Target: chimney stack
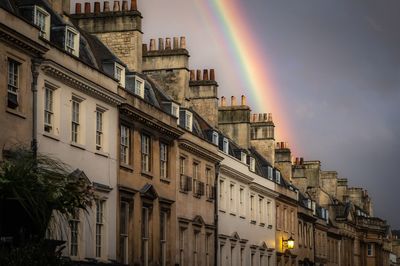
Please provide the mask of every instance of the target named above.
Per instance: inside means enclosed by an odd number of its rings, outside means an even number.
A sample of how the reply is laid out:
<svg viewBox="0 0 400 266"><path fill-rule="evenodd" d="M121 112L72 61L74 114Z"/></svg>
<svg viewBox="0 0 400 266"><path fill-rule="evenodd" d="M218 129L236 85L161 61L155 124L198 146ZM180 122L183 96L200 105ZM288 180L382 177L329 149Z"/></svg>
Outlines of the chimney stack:
<svg viewBox="0 0 400 266"><path fill-rule="evenodd" d="M118 1L114 1L113 10L113 12L117 12L120 11L120 2Z"/></svg>
<svg viewBox="0 0 400 266"><path fill-rule="evenodd" d="M297 156L295 159L295 165L299 165L299 158Z"/></svg>
<svg viewBox="0 0 400 266"><path fill-rule="evenodd" d="M245 95L242 95L241 98L241 105L243 106L247 105L247 100Z"/></svg>
<svg viewBox="0 0 400 266"><path fill-rule="evenodd" d="M85 10L85 14L87 14L91 13L91 6L89 2L85 2L85 6L84 4L85 7L84 12Z"/></svg>
<svg viewBox="0 0 400 266"><path fill-rule="evenodd" d="M221 105L222 107L226 106L226 100L225 96L222 96L221 99Z"/></svg>
<svg viewBox="0 0 400 266"><path fill-rule="evenodd" d="M257 114L252 114L251 119L252 117L252 122L257 122Z"/></svg>
<svg viewBox="0 0 400 266"><path fill-rule="evenodd" d="M100 2L95 2L94 5L94 13L98 14L99 12L100 14Z"/></svg>
<svg viewBox="0 0 400 266"><path fill-rule="evenodd" d="M77 14L81 14L82 10L81 9L81 3L76 3L75 8L75 13Z"/></svg>
<svg viewBox="0 0 400 266"><path fill-rule="evenodd" d="M174 51L175 49L179 49L179 41L178 37L173 37L173 47Z"/></svg>
<svg viewBox="0 0 400 266"><path fill-rule="evenodd" d="M128 11L128 1L124 0L122 3L122 11Z"/></svg>
<svg viewBox="0 0 400 266"><path fill-rule="evenodd" d="M159 40L158 50L159 49L160 50L164 50L164 39L162 38L157 39Z"/></svg>
<svg viewBox="0 0 400 266"><path fill-rule="evenodd" d="M303 157L301 157L300 160L300 165L303 165L304 161Z"/></svg>
<svg viewBox="0 0 400 266"><path fill-rule="evenodd" d="M201 80L201 70L197 70L196 73L196 80L199 81Z"/></svg>
<svg viewBox="0 0 400 266"><path fill-rule="evenodd" d="M236 98L235 96L231 96L231 106L236 106L237 105Z"/></svg>
<svg viewBox="0 0 400 266"><path fill-rule="evenodd" d="M272 117L272 113L268 113L268 122L272 122L273 121Z"/></svg>
<svg viewBox="0 0 400 266"><path fill-rule="evenodd" d="M215 81L215 70L214 69L210 69L210 80Z"/></svg>
<svg viewBox="0 0 400 266"><path fill-rule="evenodd" d="M110 12L110 8L109 1L105 1L103 4L103 12Z"/></svg>
<svg viewBox="0 0 400 266"><path fill-rule="evenodd" d="M147 53L147 44L142 44L142 51L143 53Z"/></svg>
<svg viewBox="0 0 400 266"><path fill-rule="evenodd" d="M190 79L191 81L195 80L195 70L190 70Z"/></svg>
<svg viewBox="0 0 400 266"><path fill-rule="evenodd" d="M155 43L155 39L150 39L150 45L149 50L151 51L155 51L156 50Z"/></svg>
<svg viewBox="0 0 400 266"><path fill-rule="evenodd" d="M137 0L131 0L131 9L130 7L131 11L134 11L135 10L136 12L137 8Z"/></svg>
<svg viewBox="0 0 400 266"><path fill-rule="evenodd" d="M209 80L208 74L208 70L206 69L204 69L203 72L203 80Z"/></svg>
<svg viewBox="0 0 400 266"><path fill-rule="evenodd" d="M180 48L182 49L186 49L186 39L183 35L181 38L180 36Z"/></svg>
<svg viewBox="0 0 400 266"><path fill-rule="evenodd" d="M166 38L165 46L165 50L171 50L171 38Z"/></svg>

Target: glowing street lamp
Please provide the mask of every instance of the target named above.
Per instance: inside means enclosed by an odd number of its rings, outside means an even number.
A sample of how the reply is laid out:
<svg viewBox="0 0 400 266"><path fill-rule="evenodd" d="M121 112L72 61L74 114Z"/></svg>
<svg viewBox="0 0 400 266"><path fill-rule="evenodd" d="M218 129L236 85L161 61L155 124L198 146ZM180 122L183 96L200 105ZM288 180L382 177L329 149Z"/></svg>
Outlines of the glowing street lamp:
<svg viewBox="0 0 400 266"><path fill-rule="evenodd" d="M282 242L284 249L286 246L286 248L290 250L290 249L294 249L294 245L295 243L293 238L291 236L289 239L285 240L283 238Z"/></svg>

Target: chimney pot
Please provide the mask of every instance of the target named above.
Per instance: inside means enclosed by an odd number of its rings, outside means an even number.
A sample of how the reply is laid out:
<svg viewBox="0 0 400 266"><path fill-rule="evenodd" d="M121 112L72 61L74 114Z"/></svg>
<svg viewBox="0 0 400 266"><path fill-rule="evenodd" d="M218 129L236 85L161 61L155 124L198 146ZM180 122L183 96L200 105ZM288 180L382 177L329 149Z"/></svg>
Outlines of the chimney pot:
<svg viewBox="0 0 400 266"><path fill-rule="evenodd" d="M242 106L246 106L247 104L247 100L245 95L242 95L241 98L241 104Z"/></svg>
<svg viewBox="0 0 400 266"><path fill-rule="evenodd" d="M253 122L257 122L257 114L252 114L252 120Z"/></svg>
<svg viewBox="0 0 400 266"><path fill-rule="evenodd" d="M183 35L181 38L180 36L180 48L182 49L186 49L186 39Z"/></svg>
<svg viewBox="0 0 400 266"><path fill-rule="evenodd" d="M263 115L264 114L260 113L258 115L258 120L259 122L263 122Z"/></svg>
<svg viewBox="0 0 400 266"><path fill-rule="evenodd" d="M197 70L196 73L196 80L199 81L201 80L201 70Z"/></svg>
<svg viewBox="0 0 400 266"><path fill-rule="evenodd" d="M142 51L143 53L147 53L147 44L142 44Z"/></svg>
<svg viewBox="0 0 400 266"><path fill-rule="evenodd" d="M208 74L208 70L206 69L204 69L203 72L203 80L209 80Z"/></svg>
<svg viewBox="0 0 400 266"><path fill-rule="evenodd" d="M155 39L150 39L150 48L149 46L150 51L155 51L156 50L155 43Z"/></svg>
<svg viewBox="0 0 400 266"><path fill-rule="evenodd" d="M100 2L95 2L94 5L94 13L100 13Z"/></svg>
<svg viewBox="0 0 400 266"><path fill-rule="evenodd" d="M122 3L122 11L128 11L128 1L124 0Z"/></svg>
<svg viewBox="0 0 400 266"><path fill-rule="evenodd" d="M178 37L173 37L173 47L174 51L175 49L179 49L179 41Z"/></svg>
<svg viewBox="0 0 400 266"><path fill-rule="evenodd" d="M133 12L133 10L137 10L137 0L131 0L131 4L130 8Z"/></svg>
<svg viewBox="0 0 400 266"><path fill-rule="evenodd" d="M237 105L236 98L235 96L231 96L231 106L236 106Z"/></svg>
<svg viewBox="0 0 400 266"><path fill-rule="evenodd" d="M301 157L300 160L300 165L303 165L304 161L303 157Z"/></svg>
<svg viewBox="0 0 400 266"><path fill-rule="evenodd" d="M158 39L159 43L158 50L164 50L164 39L162 38L160 38Z"/></svg>
<svg viewBox="0 0 400 266"><path fill-rule="evenodd" d="M210 80L215 81L215 70L214 69L210 69Z"/></svg>
<svg viewBox="0 0 400 266"><path fill-rule="evenodd" d="M295 159L295 165L299 165L299 158L297 156Z"/></svg>
<svg viewBox="0 0 400 266"><path fill-rule="evenodd" d="M195 80L195 70L190 70L190 79L191 81Z"/></svg>
<svg viewBox="0 0 400 266"><path fill-rule="evenodd" d="M114 1L113 10L113 12L117 12L120 11L120 2L118 1Z"/></svg>
<svg viewBox="0 0 400 266"><path fill-rule="evenodd" d="M268 122L272 122L273 121L272 117L272 113L268 113Z"/></svg>
<svg viewBox="0 0 400 266"><path fill-rule="evenodd" d="M110 8L109 1L105 1L103 4L103 12L110 12Z"/></svg>
<svg viewBox="0 0 400 266"><path fill-rule="evenodd" d="M75 8L75 13L77 14L81 14L82 10L81 9L81 3L76 3Z"/></svg>
<svg viewBox="0 0 400 266"><path fill-rule="evenodd" d="M226 100L225 96L222 96L221 99L221 106L224 106L222 107L226 106Z"/></svg>
<svg viewBox="0 0 400 266"><path fill-rule="evenodd" d="M265 113L263 115L263 122L267 122L268 120L268 115L269 114Z"/></svg>
<svg viewBox="0 0 400 266"><path fill-rule="evenodd" d="M166 38L165 47L166 50L171 50L171 38Z"/></svg>
<svg viewBox="0 0 400 266"><path fill-rule="evenodd" d="M85 14L89 14L91 11L91 4L89 2L85 2Z"/></svg>

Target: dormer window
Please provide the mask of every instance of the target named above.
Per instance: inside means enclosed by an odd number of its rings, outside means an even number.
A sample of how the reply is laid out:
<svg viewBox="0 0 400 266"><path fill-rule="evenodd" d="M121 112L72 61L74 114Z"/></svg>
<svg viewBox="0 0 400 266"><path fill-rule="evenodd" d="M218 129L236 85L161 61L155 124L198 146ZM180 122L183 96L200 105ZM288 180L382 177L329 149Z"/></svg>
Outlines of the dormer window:
<svg viewBox="0 0 400 266"><path fill-rule="evenodd" d="M119 64L117 63L115 63L114 71L114 75L115 79L117 79L122 87L125 87L125 68Z"/></svg>
<svg viewBox="0 0 400 266"><path fill-rule="evenodd" d="M181 127L183 127L188 130L191 131L192 131L193 126L193 115L190 111L186 110L180 110L180 115L179 119L180 123L179 123Z"/></svg>
<svg viewBox="0 0 400 266"><path fill-rule="evenodd" d="M175 103L171 102L171 115L172 115L178 118L179 120L179 105Z"/></svg>
<svg viewBox="0 0 400 266"><path fill-rule="evenodd" d="M144 80L140 78L137 76L135 76L135 80L134 84L135 94L141 97L142 98L144 98Z"/></svg>
<svg viewBox="0 0 400 266"><path fill-rule="evenodd" d="M227 138L224 138L223 141L223 152L228 154L229 152L229 142Z"/></svg>
<svg viewBox="0 0 400 266"><path fill-rule="evenodd" d="M216 145L220 144L219 143L219 137L218 132L214 131L212 133L212 143Z"/></svg>
<svg viewBox="0 0 400 266"><path fill-rule="evenodd" d="M269 166L268 167L268 179L272 180L273 178L273 168Z"/></svg>
<svg viewBox="0 0 400 266"><path fill-rule="evenodd" d="M281 182L281 173L280 172L276 170L275 174L276 180L276 181L279 185Z"/></svg>
<svg viewBox="0 0 400 266"><path fill-rule="evenodd" d="M70 53L76 56L79 56L79 34L74 28L67 26L65 32L65 50Z"/></svg>
<svg viewBox="0 0 400 266"><path fill-rule="evenodd" d="M246 163L247 163L247 154L243 152L241 152L241 162ZM251 157L250 160L252 159Z"/></svg>
<svg viewBox="0 0 400 266"><path fill-rule="evenodd" d="M40 36L48 40L49 40L50 30L50 16L48 12L42 8L38 6L35 6L34 9L34 24L40 28Z"/></svg>
<svg viewBox="0 0 400 266"><path fill-rule="evenodd" d="M250 157L250 165L249 165L250 167L250 171L255 172L255 159L252 157Z"/></svg>

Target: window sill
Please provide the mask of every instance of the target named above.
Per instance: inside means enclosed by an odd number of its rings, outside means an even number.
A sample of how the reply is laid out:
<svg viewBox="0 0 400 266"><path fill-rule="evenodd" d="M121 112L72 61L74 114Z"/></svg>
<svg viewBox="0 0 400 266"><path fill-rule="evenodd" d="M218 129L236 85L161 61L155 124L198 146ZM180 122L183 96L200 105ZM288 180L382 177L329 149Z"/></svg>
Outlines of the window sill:
<svg viewBox="0 0 400 266"><path fill-rule="evenodd" d="M51 133L45 132L42 134L42 135L46 137L56 141L60 141L60 138L57 136Z"/></svg>
<svg viewBox="0 0 400 266"><path fill-rule="evenodd" d="M232 212L230 212L231 217L232 216L236 216L236 214Z"/></svg>
<svg viewBox="0 0 400 266"><path fill-rule="evenodd" d="M26 115L19 111L8 107L7 106L6 111L7 113L11 114L23 119L26 119Z"/></svg>
<svg viewBox="0 0 400 266"><path fill-rule="evenodd" d="M272 225L268 225L268 229L272 229L274 227Z"/></svg>
<svg viewBox="0 0 400 266"><path fill-rule="evenodd" d="M81 144L73 142L70 143L71 146L82 150L86 150L85 146Z"/></svg>
<svg viewBox="0 0 400 266"><path fill-rule="evenodd" d="M239 217L243 219L246 219L245 216L241 215Z"/></svg>
<svg viewBox="0 0 400 266"><path fill-rule="evenodd" d="M260 223L259 226L261 227L265 227L265 223Z"/></svg>
<svg viewBox="0 0 400 266"><path fill-rule="evenodd" d="M207 198L207 201L210 202L214 202L214 200L210 198Z"/></svg>
<svg viewBox="0 0 400 266"><path fill-rule="evenodd" d="M219 210L219 212L226 213L226 211L224 210Z"/></svg>
<svg viewBox="0 0 400 266"><path fill-rule="evenodd" d="M188 191L187 191L180 189L179 191L184 194L188 194Z"/></svg>
<svg viewBox="0 0 400 266"><path fill-rule="evenodd" d="M153 177L152 173L150 172L143 172L142 170L141 175L146 177L147 178L152 179Z"/></svg>
<svg viewBox="0 0 400 266"><path fill-rule="evenodd" d="M252 224L256 224L256 221L255 220L251 220L250 223Z"/></svg>
<svg viewBox="0 0 400 266"><path fill-rule="evenodd" d="M160 178L160 181L163 183L170 184L171 180L167 178Z"/></svg>
<svg viewBox="0 0 400 266"><path fill-rule="evenodd" d="M109 158L109 154L100 150L96 150L95 153L97 155L107 158Z"/></svg>
<svg viewBox="0 0 400 266"><path fill-rule="evenodd" d="M120 164L120 168L123 168L121 169L131 172L135 171L134 170L134 168L132 166L121 162Z"/></svg>

